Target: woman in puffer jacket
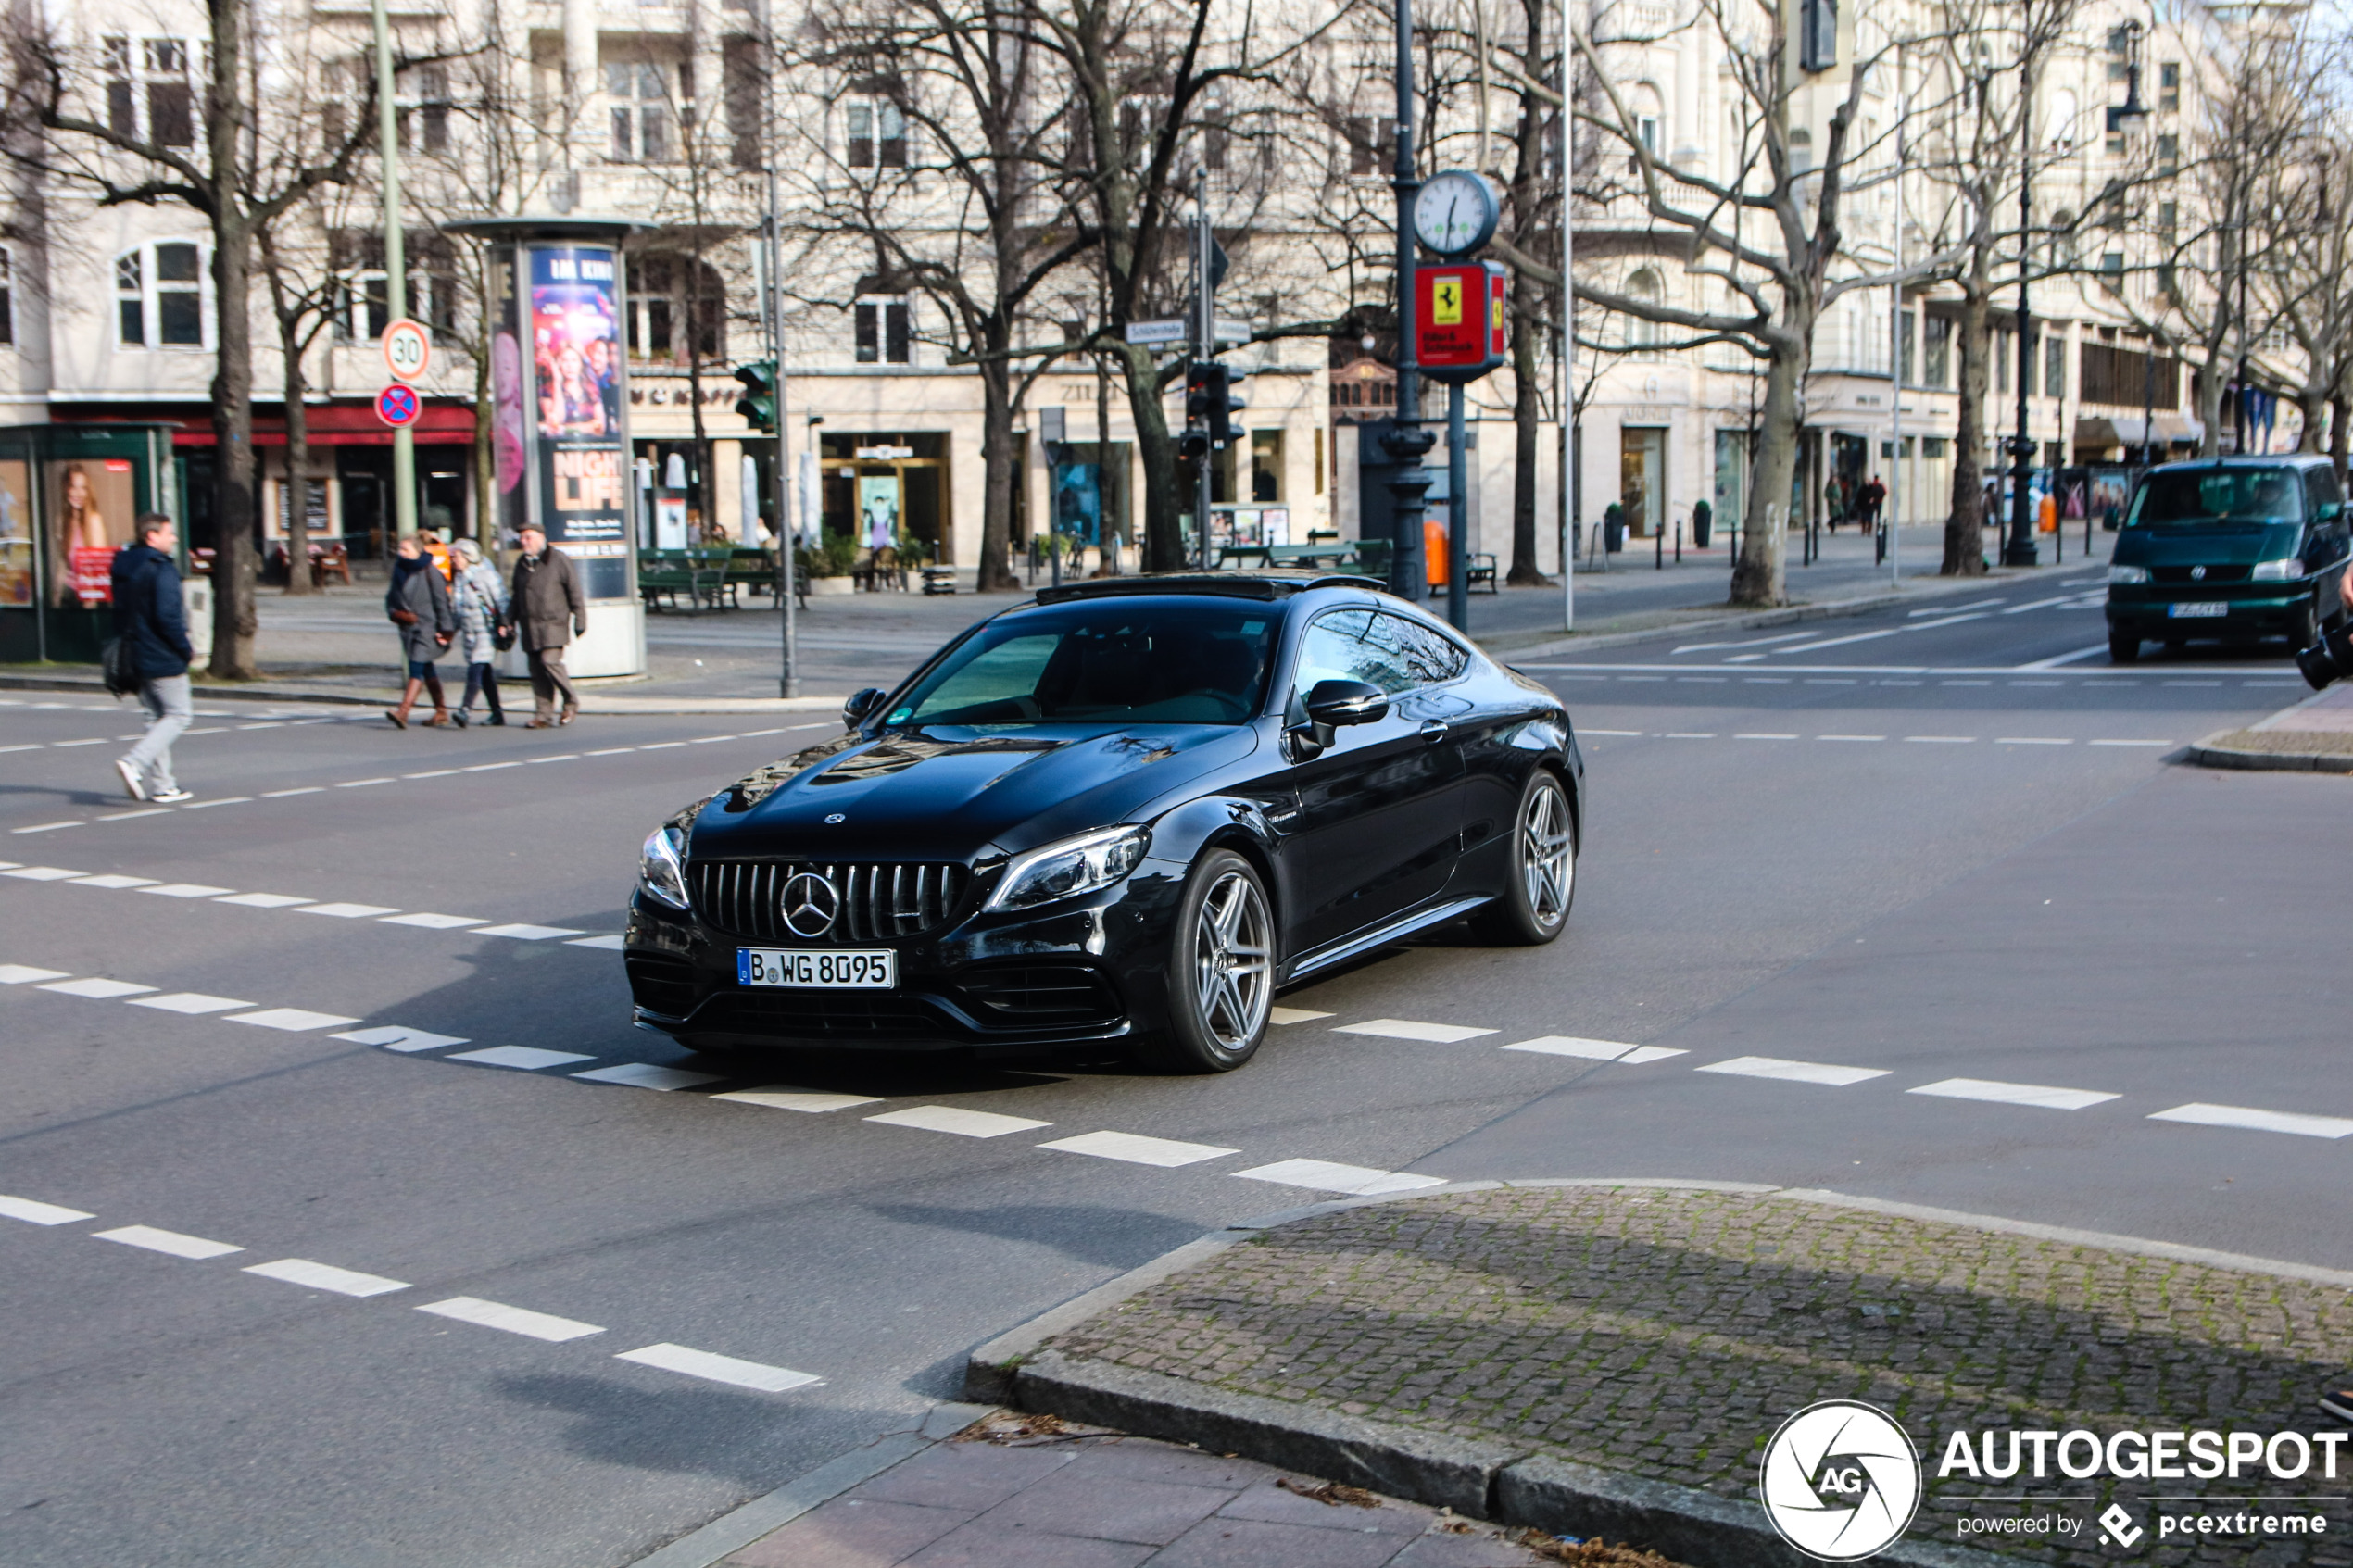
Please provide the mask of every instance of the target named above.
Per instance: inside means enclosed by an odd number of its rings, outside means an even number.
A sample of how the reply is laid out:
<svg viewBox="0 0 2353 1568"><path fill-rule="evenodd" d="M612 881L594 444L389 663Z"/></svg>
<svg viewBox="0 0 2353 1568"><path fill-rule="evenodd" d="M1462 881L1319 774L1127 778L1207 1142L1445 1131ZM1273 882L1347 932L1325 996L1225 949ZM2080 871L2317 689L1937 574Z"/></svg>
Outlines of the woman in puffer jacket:
<svg viewBox="0 0 2353 1568"><path fill-rule="evenodd" d="M489 725L505 725L495 668L498 634L510 625L508 589L498 571L484 559L479 545L472 538L460 538L452 546L459 562L450 591L467 669L464 696L454 716L459 727L470 722L471 709L478 692L486 699Z"/></svg>

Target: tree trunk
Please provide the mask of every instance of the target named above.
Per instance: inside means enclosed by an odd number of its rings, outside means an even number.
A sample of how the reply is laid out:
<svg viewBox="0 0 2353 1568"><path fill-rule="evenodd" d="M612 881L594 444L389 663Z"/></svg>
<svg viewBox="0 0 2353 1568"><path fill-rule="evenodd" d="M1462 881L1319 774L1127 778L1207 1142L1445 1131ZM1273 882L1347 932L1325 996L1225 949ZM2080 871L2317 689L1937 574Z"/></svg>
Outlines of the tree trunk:
<svg viewBox="0 0 2353 1568"><path fill-rule="evenodd" d="M2320 454L2323 449L2323 433L2328 400L2326 385L2309 382L2297 394L2297 402L2303 418L2297 450L2299 454Z"/></svg>
<svg viewBox="0 0 2353 1568"><path fill-rule="evenodd" d="M1983 536L1983 488L1980 473L1984 447L1984 408L1991 380L1991 307L1983 287L1967 287L1958 321L1960 375L1949 509L1944 533L1942 575L1975 576L1988 571ZM1978 282L1982 282L1984 270L1980 267Z"/></svg>
<svg viewBox="0 0 2353 1568"><path fill-rule="evenodd" d="M1187 565L1178 513L1183 509L1176 481L1176 453L1168 430L1159 372L1147 349L1126 345L1122 353L1133 422L1143 472L1145 570L1154 571L1179 571ZM1205 529L1205 518L1196 522Z"/></svg>
<svg viewBox="0 0 2353 1568"><path fill-rule="evenodd" d="M993 352L978 366L984 393L983 454L985 466L983 522L975 588L981 592L1014 590L1021 586L1010 567L1011 533L1014 489L1021 470L1014 439L1011 363ZM991 350L1001 346L991 341Z"/></svg>
<svg viewBox="0 0 2353 1568"><path fill-rule="evenodd" d="M238 89L245 73L245 0L208 0L212 70L207 89L206 128L217 344L211 420L215 440L214 640L208 672L219 680L250 680L258 677L255 646L258 627L253 541L255 522L250 294L253 236L241 202L239 138L250 119Z"/></svg>
<svg viewBox="0 0 2353 1568"><path fill-rule="evenodd" d="M1793 319L1782 323L1789 335L1775 342L1768 365L1760 420L1759 447L1731 588L1730 604L1745 608L1772 608L1787 603L1785 577L1788 511L1797 456L1802 415L1799 389L1806 370L1813 325L1811 319Z"/></svg>
<svg viewBox="0 0 2353 1568"><path fill-rule="evenodd" d="M308 433L299 321L280 320L283 363L283 404L286 441L285 482L288 577L285 592L290 595L308 595L315 591L308 558Z"/></svg>
<svg viewBox="0 0 2353 1568"><path fill-rule="evenodd" d="M1539 470L1542 403L1538 325L1544 292L1523 270L1515 273L1511 345L1515 381L1515 473L1512 549L1507 583L1516 585L1541 585L1547 581L1537 565Z"/></svg>
<svg viewBox="0 0 2353 1568"><path fill-rule="evenodd" d="M2198 378L2198 412L2203 430L2200 449L2201 458L2212 458L2220 456L2220 424L2225 377L2219 360L2219 342L2206 345L2205 365Z"/></svg>

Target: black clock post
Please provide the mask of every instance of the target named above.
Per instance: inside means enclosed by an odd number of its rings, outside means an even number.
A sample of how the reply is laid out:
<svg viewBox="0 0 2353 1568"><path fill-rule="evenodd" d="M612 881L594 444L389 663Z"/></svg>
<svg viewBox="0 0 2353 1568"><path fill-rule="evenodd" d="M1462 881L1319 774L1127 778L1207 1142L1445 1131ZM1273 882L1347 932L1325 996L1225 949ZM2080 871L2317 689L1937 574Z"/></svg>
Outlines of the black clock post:
<svg viewBox="0 0 2353 1568"><path fill-rule="evenodd" d="M1392 591L1417 602L1428 593L1428 576L1423 558L1424 516L1431 477L1421 462L1436 439L1421 423L1416 351L1416 257L1413 206L1419 190L1414 139L1414 77L1412 0L1395 0L1396 59L1396 150L1392 185L1396 194L1396 285L1398 340L1396 414L1381 444L1395 464L1389 481L1393 498L1394 540L1390 555L1390 585Z"/></svg>

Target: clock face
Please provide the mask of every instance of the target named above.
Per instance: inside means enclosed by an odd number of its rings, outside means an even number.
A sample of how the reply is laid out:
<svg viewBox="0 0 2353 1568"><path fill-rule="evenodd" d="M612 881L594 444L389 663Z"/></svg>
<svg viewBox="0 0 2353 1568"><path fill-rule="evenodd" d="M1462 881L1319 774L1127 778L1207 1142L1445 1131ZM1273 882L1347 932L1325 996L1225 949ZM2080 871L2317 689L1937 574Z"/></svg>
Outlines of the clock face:
<svg viewBox="0 0 2353 1568"><path fill-rule="evenodd" d="M1478 248L1492 236L1498 214L1494 196L1487 182L1475 173L1456 170L1435 174L1418 191L1413 211L1416 235L1426 247L1441 255L1462 255Z"/></svg>

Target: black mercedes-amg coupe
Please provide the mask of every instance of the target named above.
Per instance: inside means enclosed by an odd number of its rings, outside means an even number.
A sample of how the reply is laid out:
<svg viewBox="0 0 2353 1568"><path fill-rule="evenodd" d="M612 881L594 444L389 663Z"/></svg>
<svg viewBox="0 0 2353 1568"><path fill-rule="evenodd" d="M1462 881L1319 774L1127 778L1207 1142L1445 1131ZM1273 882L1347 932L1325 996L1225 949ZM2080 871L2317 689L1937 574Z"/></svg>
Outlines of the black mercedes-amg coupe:
<svg viewBox="0 0 2353 1568"><path fill-rule="evenodd" d="M1496 943L1549 943L1569 916L1583 808L1583 767L1565 706L1547 689L1496 664L1441 623L1361 577L1197 573L1114 578L1053 588L971 627L893 691L862 690L845 705L846 734L773 764L679 812L647 839L624 951L638 1022L696 1048L1018 1049L1107 1042L1159 1067L1199 1072L1237 1068L1260 1047L1277 989L1411 935L1465 917Z"/></svg>

